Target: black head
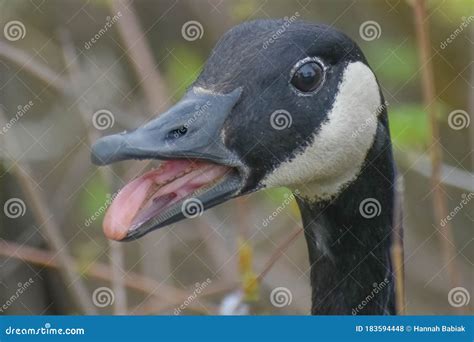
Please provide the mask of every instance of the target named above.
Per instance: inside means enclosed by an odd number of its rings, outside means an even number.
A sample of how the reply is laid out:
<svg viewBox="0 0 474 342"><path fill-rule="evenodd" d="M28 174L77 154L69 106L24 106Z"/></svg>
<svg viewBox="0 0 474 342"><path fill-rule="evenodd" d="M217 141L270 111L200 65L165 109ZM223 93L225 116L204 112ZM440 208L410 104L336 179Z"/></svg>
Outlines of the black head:
<svg viewBox="0 0 474 342"><path fill-rule="evenodd" d="M101 165L125 159L154 159L169 160L168 165L184 159L199 165L188 168L208 173L210 163L219 165L228 169L210 168L217 176L186 192L183 196L164 191L160 195L166 194L168 201L157 209L150 204L154 209L132 228L117 228L121 233L107 234L115 239L136 238L151 230L188 217L183 211L185 202L190 199L197 199L203 210L234 197L266 187L286 186L291 188L299 187L309 196L324 198L334 196L357 175L376 135L382 99L376 79L360 50L350 38L330 27L298 21L282 20L259 20L242 24L228 31L216 45L201 74L180 102L154 120L132 132L103 138L93 146L93 162ZM134 193L130 187L124 194ZM120 224L131 223L121 219Z"/></svg>

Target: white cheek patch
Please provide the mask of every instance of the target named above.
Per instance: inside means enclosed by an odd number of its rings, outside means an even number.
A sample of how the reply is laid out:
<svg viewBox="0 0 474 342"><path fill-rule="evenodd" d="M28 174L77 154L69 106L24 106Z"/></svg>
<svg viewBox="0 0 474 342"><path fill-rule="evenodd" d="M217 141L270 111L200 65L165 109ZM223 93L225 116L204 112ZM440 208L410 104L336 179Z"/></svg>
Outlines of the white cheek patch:
<svg viewBox="0 0 474 342"><path fill-rule="evenodd" d="M361 62L355 62L348 65L345 70L333 106L327 115L327 119L313 138L313 142L292 158L280 164L272 173L265 177L262 183L268 187L275 187L284 186L298 189L304 197L325 199L333 197L341 191L343 187L356 178L362 167L368 151L372 145L377 128L377 117L381 108L381 99L377 82L375 76L368 66Z"/></svg>

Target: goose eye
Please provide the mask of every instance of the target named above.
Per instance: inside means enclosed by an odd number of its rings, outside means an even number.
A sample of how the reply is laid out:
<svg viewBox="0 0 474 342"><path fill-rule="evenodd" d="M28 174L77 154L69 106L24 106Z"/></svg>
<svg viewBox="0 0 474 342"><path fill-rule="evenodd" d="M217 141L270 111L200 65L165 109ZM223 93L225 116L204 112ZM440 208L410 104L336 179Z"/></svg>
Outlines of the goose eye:
<svg viewBox="0 0 474 342"><path fill-rule="evenodd" d="M297 89L302 92L306 93L315 91L322 84L324 73L323 69L319 63L311 61L304 64L297 69L294 73L291 80L291 84Z"/></svg>
<svg viewBox="0 0 474 342"><path fill-rule="evenodd" d="M186 126L184 125L175 129L174 129L167 133L166 138L169 139L175 139L179 138L187 133L188 130Z"/></svg>

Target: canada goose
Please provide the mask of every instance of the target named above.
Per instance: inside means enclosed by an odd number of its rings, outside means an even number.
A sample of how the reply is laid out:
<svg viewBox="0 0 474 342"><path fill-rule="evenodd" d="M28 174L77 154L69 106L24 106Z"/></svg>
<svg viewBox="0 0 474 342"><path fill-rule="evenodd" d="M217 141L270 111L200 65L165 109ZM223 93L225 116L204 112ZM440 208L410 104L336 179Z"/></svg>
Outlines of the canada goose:
<svg viewBox="0 0 474 342"><path fill-rule="evenodd" d="M97 166L128 159L157 159L165 161L160 168L146 173L124 187L111 205L104 220L104 231L108 238L122 241L136 239L154 230L191 216L197 210L210 208L233 198L271 187L287 187L295 193L302 217L311 265L312 314L395 314L394 279L390 258L394 184L394 169L385 102L376 78L360 49L351 39L331 27L299 21L286 25L284 20L258 20L235 26L221 38L208 59L202 72L180 101L166 112L136 130L104 137L95 143L92 150L92 160ZM269 40L276 32L280 32L276 39Z"/></svg>

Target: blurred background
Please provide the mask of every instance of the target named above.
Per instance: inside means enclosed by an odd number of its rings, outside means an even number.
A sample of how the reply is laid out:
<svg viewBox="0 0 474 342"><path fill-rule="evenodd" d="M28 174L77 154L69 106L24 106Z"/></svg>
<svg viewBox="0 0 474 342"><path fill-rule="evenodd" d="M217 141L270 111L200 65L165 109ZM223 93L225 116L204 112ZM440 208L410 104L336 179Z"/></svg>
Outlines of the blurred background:
<svg viewBox="0 0 474 342"><path fill-rule="evenodd" d="M308 314L310 308L309 263L298 210L286 189L268 190L218 206L201 216L155 232L133 243L112 243L104 238L100 225L112 194L146 167L146 162L125 162L98 170L89 160L91 142L101 136L134 128L165 110L179 98L198 75L213 46L225 31L243 21L261 18L294 18L330 24L346 33L359 44L380 81L386 98L403 202L405 262L405 314L449 314L472 313L473 276L474 180L473 176L474 106L474 2L470 0L428 0L426 21L430 35L429 57L420 60L412 0L298 0L294 1L240 0L138 0L134 1L70 0L1 0L0 5L0 205L0 314L9 314L235 314ZM423 98L421 66L432 65L434 73L435 99ZM270 293L280 286L289 290L285 305L273 305ZM249 286L248 276L260 279L260 286Z"/></svg>

